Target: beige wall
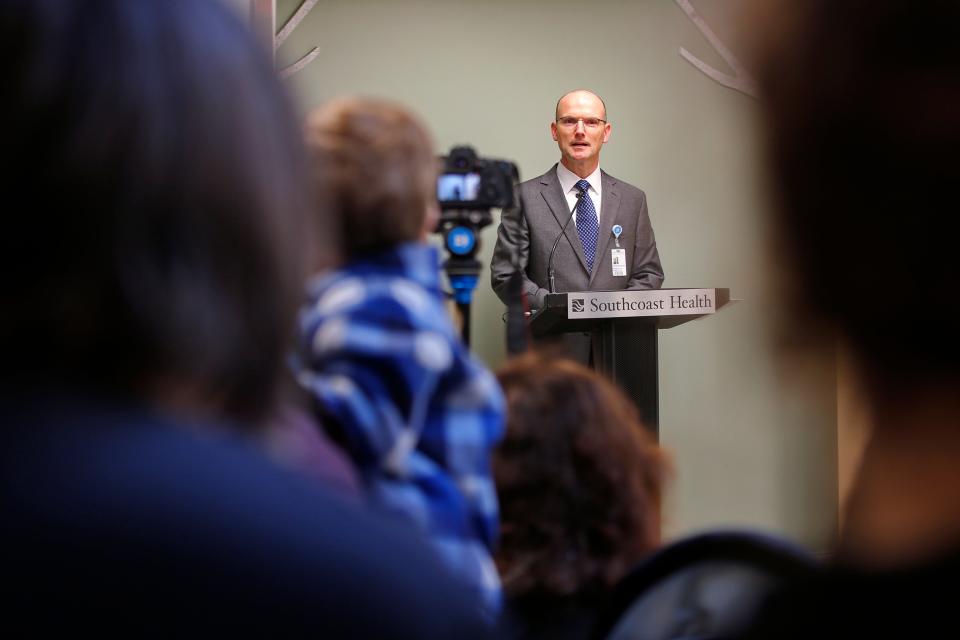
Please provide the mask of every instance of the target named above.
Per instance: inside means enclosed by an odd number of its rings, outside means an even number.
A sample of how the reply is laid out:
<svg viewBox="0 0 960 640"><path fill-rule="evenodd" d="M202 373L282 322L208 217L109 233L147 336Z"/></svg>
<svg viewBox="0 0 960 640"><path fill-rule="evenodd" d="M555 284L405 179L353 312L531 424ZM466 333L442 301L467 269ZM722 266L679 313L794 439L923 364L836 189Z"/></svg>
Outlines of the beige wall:
<svg viewBox="0 0 960 640"><path fill-rule="evenodd" d="M766 338L772 302L762 291L767 270L762 255L762 202L757 179L752 99L714 83L677 55L680 45L723 70L723 64L677 5L667 0L572 2L429 0L406 1L322 0L278 52L278 65L287 66L319 44L320 56L289 81L304 110L343 93L390 97L410 105L431 125L441 151L459 143L471 143L482 155L514 159L526 180L547 170L559 157L548 128L558 95L577 87L589 87L605 97L614 131L601 161L606 171L646 190L668 287L727 286L740 301L715 317L661 332L661 440L674 454L678 473L668 498L666 536L726 525L760 526L821 549L833 530L837 494L835 385L828 377L819 396L800 398L780 386L777 365ZM474 349L493 367L504 359L502 308L491 292L486 268L473 310ZM694 2L722 38L732 39L734 1ZM300 0L277 0L277 28L294 12ZM488 266L496 226L485 231L483 259Z"/></svg>

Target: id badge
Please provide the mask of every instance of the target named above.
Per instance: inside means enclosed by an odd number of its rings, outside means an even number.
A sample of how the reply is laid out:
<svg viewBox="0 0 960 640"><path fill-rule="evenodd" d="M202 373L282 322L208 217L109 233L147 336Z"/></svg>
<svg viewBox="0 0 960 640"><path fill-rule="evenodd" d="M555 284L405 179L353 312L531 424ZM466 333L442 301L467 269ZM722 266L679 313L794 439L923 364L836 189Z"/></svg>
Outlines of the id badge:
<svg viewBox="0 0 960 640"><path fill-rule="evenodd" d="M612 275L616 277L619 276L627 276L627 269L625 261L625 249L612 249L611 253Z"/></svg>

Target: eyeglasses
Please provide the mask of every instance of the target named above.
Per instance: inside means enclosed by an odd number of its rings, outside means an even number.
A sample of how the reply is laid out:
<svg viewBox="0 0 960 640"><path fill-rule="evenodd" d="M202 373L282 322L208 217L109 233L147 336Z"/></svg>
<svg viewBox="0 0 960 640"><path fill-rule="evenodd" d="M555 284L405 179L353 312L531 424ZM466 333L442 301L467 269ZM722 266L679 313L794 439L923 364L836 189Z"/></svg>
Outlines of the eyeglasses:
<svg viewBox="0 0 960 640"><path fill-rule="evenodd" d="M558 124L566 128L575 128L579 122L582 122L585 128L590 129L594 129L606 123L606 120L594 117L583 117L579 118L571 116L565 116L557 119Z"/></svg>

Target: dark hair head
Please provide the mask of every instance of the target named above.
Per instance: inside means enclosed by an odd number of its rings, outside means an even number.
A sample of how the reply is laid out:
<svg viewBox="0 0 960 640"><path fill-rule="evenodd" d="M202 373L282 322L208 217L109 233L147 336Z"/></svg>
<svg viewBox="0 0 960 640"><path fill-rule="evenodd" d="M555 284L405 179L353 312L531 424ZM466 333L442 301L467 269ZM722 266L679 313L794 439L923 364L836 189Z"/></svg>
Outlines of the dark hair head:
<svg viewBox="0 0 960 640"><path fill-rule="evenodd" d="M506 395L508 410L506 438L494 455L494 470L501 510L501 537L497 560L507 593L514 598L573 596L588 599L609 589L634 563L658 544L660 497L666 464L664 456L639 421L637 410L619 389L598 374L574 362L529 354L510 360L497 375Z"/></svg>
<svg viewBox="0 0 960 640"><path fill-rule="evenodd" d="M127 0L9 0L0 5L0 74L4 79L0 104L0 182L6 202L21 201L15 210L8 207L2 236L3 312L0 323L5 383L39 378L48 382L86 385L137 396L149 396L152 390L190 385L191 393L241 418L259 414L269 402L300 293L304 264L304 170L299 127L267 56L223 2L202 0L131 1Z"/></svg>
<svg viewBox="0 0 960 640"><path fill-rule="evenodd" d="M439 166L428 131L414 115L399 105L376 99L346 98L333 101L311 113L307 123L307 142L313 164L315 196L319 202L330 206L338 224L338 243L343 259L378 252L421 237L428 209L436 198L436 182Z"/></svg>
<svg viewBox="0 0 960 640"><path fill-rule="evenodd" d="M949 232L960 182L960 4L952 0L833 1L807 0L791 8L791 17L759 51L759 72L768 156L778 206L776 224L778 254L783 255L794 289L789 297L794 328L834 328L854 349L874 382L903 384L960 376L960 344L956 330L960 298L954 294L960 274L953 234Z"/></svg>

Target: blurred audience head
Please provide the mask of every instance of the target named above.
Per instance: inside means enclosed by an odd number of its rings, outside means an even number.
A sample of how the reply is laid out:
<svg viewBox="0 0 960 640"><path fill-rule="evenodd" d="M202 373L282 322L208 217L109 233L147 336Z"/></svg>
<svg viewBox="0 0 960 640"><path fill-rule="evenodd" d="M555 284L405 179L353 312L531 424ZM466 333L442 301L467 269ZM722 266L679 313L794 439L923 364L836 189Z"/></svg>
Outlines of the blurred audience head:
<svg viewBox="0 0 960 640"><path fill-rule="evenodd" d="M5 0L0 6L0 67L4 80L0 95L0 182L8 213L0 244L3 274L0 340L5 358L4 385L80 385L103 392L209 410L238 418L257 418L268 408L299 298L307 253L304 239L306 178L300 127L270 64L270 59L224 2L213 0L165 0L161 3L122 0Z"/></svg>
<svg viewBox="0 0 960 640"><path fill-rule="evenodd" d="M801 2L754 3L766 15L754 26L766 150L775 203L776 254L782 257L790 289L785 299L794 337L838 338L854 352L874 396L900 397L908 390L960 379L960 342L956 338L956 319L960 314L960 298L953 294L960 272L951 226L960 175L960 4L952 0L829 1L808 0Z"/></svg>
<svg viewBox="0 0 960 640"><path fill-rule="evenodd" d="M530 353L511 360L497 374L508 401L507 433L494 458L494 471L501 511L501 538L497 561L507 595L514 598L539 598L576 597L588 600L602 594L615 584L634 564L659 544L660 498L666 466L665 457L640 422L636 408L620 390L597 373L571 361Z"/></svg>
<svg viewBox="0 0 960 640"><path fill-rule="evenodd" d="M428 131L416 116L400 105L378 99L342 98L330 102L308 115L306 134L314 175L314 199L334 212L327 228L333 227L342 260L386 250L404 243L422 240L436 225L439 213L436 198L436 182L439 166Z"/></svg>

